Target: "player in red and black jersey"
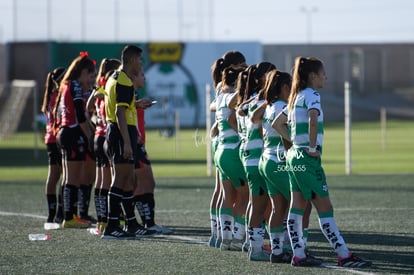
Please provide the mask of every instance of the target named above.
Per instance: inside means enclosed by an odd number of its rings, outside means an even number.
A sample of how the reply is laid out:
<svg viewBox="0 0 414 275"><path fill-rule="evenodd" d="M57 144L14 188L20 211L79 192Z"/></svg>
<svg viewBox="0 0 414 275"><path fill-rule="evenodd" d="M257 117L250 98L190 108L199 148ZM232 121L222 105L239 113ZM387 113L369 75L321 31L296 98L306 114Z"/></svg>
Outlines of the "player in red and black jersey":
<svg viewBox="0 0 414 275"><path fill-rule="evenodd" d="M104 58L101 62L96 80L96 86L87 102L87 108L89 112L94 112L93 117L94 117L93 122L95 126L94 141L94 151L96 159L96 173L94 198L97 217L97 227L102 233L107 225L108 205L107 207L108 192L111 182L111 169L108 157L107 157L104 149L107 121L106 123L105 102L104 97L106 93L104 88L109 77L121 64L120 60L114 58L110 59Z"/></svg>
<svg viewBox="0 0 414 275"><path fill-rule="evenodd" d="M56 112L59 118L59 124L58 140L61 146L63 158L64 196L64 220L62 226L64 228L71 228L88 227L90 222L79 218L76 214L75 209L75 205L77 201L78 191L81 181L82 165L85 160L88 143L87 137L91 137L91 131L85 113L83 98L83 93L91 89L95 81L96 72L95 71L95 62L88 57L87 53L81 53L81 55L74 59L63 77L59 91L59 104Z"/></svg>
<svg viewBox="0 0 414 275"><path fill-rule="evenodd" d="M45 85L45 91L41 110L44 114L46 119L46 127L45 140L48 156L48 173L45 190L48 206L48 214L47 221L44 225L45 229L57 229L59 226L63 219L63 211L62 207L63 201L61 193L60 191L57 199L56 194L56 186L61 176L62 171L61 154L56 142L56 134L53 127L55 120L53 110L55 109L58 93L59 83L65 72L65 68L59 67L48 73Z"/></svg>

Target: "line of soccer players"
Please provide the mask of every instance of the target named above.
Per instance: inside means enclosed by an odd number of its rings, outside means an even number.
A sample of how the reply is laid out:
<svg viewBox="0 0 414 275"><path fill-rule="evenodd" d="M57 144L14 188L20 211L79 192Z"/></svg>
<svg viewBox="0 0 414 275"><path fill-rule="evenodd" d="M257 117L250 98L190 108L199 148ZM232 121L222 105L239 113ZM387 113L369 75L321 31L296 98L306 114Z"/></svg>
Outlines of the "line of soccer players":
<svg viewBox="0 0 414 275"><path fill-rule="evenodd" d="M216 120L211 131L215 164L219 175L210 205L211 231L210 246L219 247L222 251L231 250L248 252L248 258L253 261L266 261L274 263L290 263L294 266L317 266L322 264L322 259L311 256L306 246L309 217L313 203L318 213L321 230L338 255L338 266L359 267L368 266L372 264L350 253L335 223L325 175L321 163L323 132L323 114L318 90L323 87L326 77L323 63L315 58L297 57L292 77L289 73L278 70L270 61L247 66L243 54L236 51L230 51L214 62L212 68L212 74L216 95L215 99L210 105L210 111L215 112ZM265 232L270 238L270 248L264 244Z"/></svg>

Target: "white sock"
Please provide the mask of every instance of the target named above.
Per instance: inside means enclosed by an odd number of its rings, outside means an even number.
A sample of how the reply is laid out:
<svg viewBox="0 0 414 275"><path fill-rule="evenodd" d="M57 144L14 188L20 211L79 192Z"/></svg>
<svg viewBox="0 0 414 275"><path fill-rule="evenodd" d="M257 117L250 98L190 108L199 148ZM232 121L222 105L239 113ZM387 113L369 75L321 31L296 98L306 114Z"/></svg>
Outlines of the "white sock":
<svg viewBox="0 0 414 275"><path fill-rule="evenodd" d="M290 210L289 214L288 223L288 228L290 240L294 256L300 258L305 258L306 256L304 250L305 246L303 241L302 230L302 223L303 215L298 215L300 214L292 213Z"/></svg>
<svg viewBox="0 0 414 275"><path fill-rule="evenodd" d="M235 222L234 226L234 230L233 239L236 239L244 241L245 239L246 226L245 225L238 222Z"/></svg>
<svg viewBox="0 0 414 275"><path fill-rule="evenodd" d="M254 228L250 227L249 230L249 234L250 246L253 252L258 252L262 250L264 237L264 229L261 227Z"/></svg>
<svg viewBox="0 0 414 275"><path fill-rule="evenodd" d="M270 238L271 244L272 254L277 255L281 255L279 254L283 253L283 246L285 234L284 231L280 231L282 232L276 232L270 233Z"/></svg>
<svg viewBox="0 0 414 275"><path fill-rule="evenodd" d="M234 222L234 217L230 215L226 214L220 214L221 231L222 239L223 241L227 240L231 241L232 239L233 228Z"/></svg>
<svg viewBox="0 0 414 275"><path fill-rule="evenodd" d="M211 236L217 239L217 226L218 228L217 216L214 214L210 214L211 230Z"/></svg>
<svg viewBox="0 0 414 275"><path fill-rule="evenodd" d="M217 241L219 238L220 240L222 236L221 233L221 226L220 219L215 220L217 221Z"/></svg>
<svg viewBox="0 0 414 275"><path fill-rule="evenodd" d="M340 258L345 258L349 256L349 251L344 240L343 239L338 229L337 228L335 221L333 217L326 217L324 218L319 218L319 221L320 227L322 231L326 238L334 249Z"/></svg>

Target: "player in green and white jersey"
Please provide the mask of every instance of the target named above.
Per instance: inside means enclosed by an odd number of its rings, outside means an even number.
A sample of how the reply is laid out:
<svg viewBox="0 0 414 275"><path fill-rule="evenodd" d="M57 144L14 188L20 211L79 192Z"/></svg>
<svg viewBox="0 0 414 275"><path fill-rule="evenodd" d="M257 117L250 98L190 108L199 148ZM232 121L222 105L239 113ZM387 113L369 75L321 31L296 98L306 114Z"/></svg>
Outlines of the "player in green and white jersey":
<svg viewBox="0 0 414 275"><path fill-rule="evenodd" d="M240 141L238 136L234 110L229 108L229 103L235 91L235 83L238 75L245 67L230 67L224 70L223 75L222 88L215 101L210 105L210 109L216 112L216 119L219 131L218 136L218 144L214 158L216 166L220 169L223 197L222 203L219 212L219 217L221 225L221 235L222 237L221 250L230 250L230 246L233 238L234 222L236 217L241 217L245 215L249 194L248 188L245 182L244 170L238 155Z"/></svg>
<svg viewBox="0 0 414 275"><path fill-rule="evenodd" d="M209 246L214 247L220 247L221 243L221 230L220 223L218 218L219 207L221 204L222 196L221 191L220 172L216 167L216 177L215 186L210 203L210 214L211 236L209 240ZM220 93L222 84L222 76L224 69L225 69L233 65L245 65L246 60L244 56L241 52L237 51L229 51L224 53L222 57L214 61L214 62L211 68L213 83L215 90L215 98ZM210 135L212 144L213 156L218 146L218 134L217 123L214 123L211 130L211 135Z"/></svg>
<svg viewBox="0 0 414 275"><path fill-rule="evenodd" d="M281 137L272 127L272 123L276 117L287 105L291 84L291 77L288 73L275 70L273 70L268 74L264 94L264 102L252 113L252 121L257 123L262 122L262 132L264 144L263 152L259 162L259 170L260 174L265 180L272 207L271 215L269 221L269 228L272 253L269 260L273 263L290 263L291 259L291 255L283 250L284 241L287 234L284 224L290 201L290 190L288 173L286 169L285 152L285 148ZM287 148L291 145L286 144Z"/></svg>
<svg viewBox="0 0 414 275"><path fill-rule="evenodd" d="M322 264L322 260L305 254L305 247L302 237L302 221L307 202L311 200L318 212L320 228L327 239L338 255L338 265L349 267L368 267L371 263L360 258L350 252L335 223L332 204L330 200L325 174L321 164L323 133L323 116L318 89L322 88L326 79L323 63L315 58L296 57L295 63L291 93L289 97L288 108L288 114L281 114L276 119L274 125L283 138L291 141L293 145L289 150L286 158L291 186L291 202L288 220L288 227L292 249L294 255L291 262L292 266L317 266ZM284 125L288 121L289 129Z"/></svg>
<svg viewBox="0 0 414 275"><path fill-rule="evenodd" d="M261 131L261 121L258 123L252 123L251 116L255 110L264 100L264 89L267 73L276 68L271 62L262 62L249 68L245 96L245 101L239 107L238 114L241 116L239 124L245 123L246 127L246 137L243 148L241 148L242 160L250 191L250 201L251 207L249 215L248 229L250 245L249 259L255 261L269 261L270 253L263 248L264 233L263 222L268 218L265 214L269 201L265 179L260 175L258 165L263 149L263 141ZM245 113L245 118L242 117ZM259 93L255 96L258 91Z"/></svg>

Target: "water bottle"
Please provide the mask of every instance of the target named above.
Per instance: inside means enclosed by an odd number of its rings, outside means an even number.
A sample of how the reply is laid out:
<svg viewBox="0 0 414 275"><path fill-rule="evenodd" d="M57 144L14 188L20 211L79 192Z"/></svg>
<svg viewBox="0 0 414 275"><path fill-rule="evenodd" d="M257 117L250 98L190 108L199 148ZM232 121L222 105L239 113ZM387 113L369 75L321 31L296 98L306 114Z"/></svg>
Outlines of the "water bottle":
<svg viewBox="0 0 414 275"><path fill-rule="evenodd" d="M34 241L42 240L43 241L48 240L52 237L48 234L29 234L29 240Z"/></svg>

